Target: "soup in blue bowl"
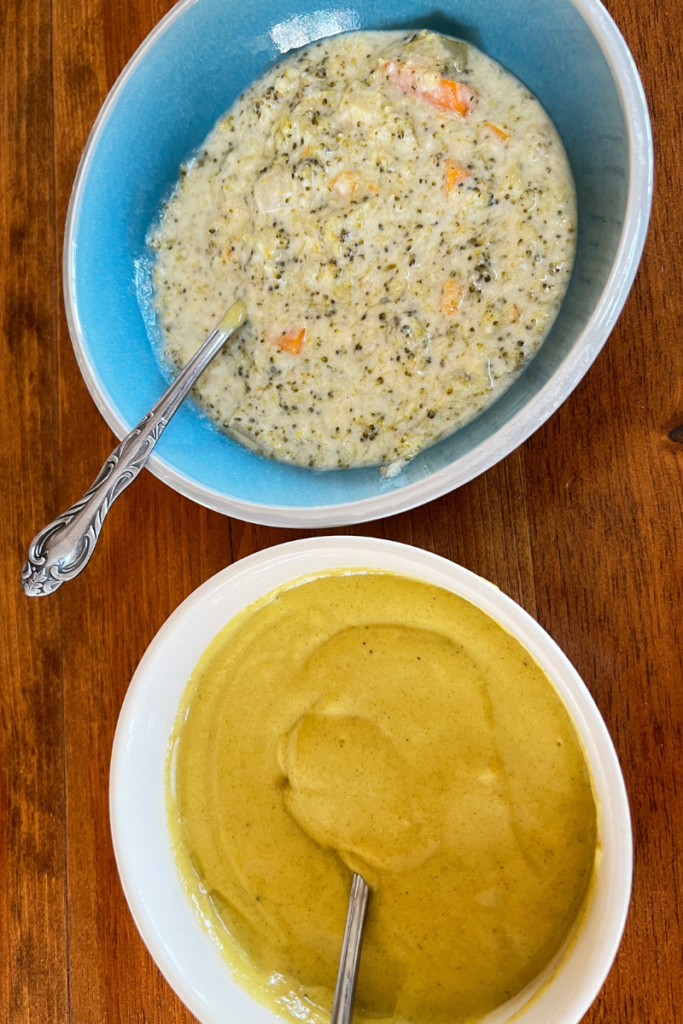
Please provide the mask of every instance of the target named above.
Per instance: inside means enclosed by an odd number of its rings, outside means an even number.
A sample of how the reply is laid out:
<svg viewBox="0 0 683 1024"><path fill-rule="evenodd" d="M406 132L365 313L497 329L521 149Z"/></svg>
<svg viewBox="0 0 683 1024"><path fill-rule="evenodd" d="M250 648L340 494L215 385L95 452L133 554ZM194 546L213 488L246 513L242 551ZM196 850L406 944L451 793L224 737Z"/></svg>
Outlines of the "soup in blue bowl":
<svg viewBox="0 0 683 1024"><path fill-rule="evenodd" d="M173 488L210 508L251 521L282 526L332 526L364 521L406 510L456 488L502 459L545 421L571 392L598 354L618 316L633 280L646 235L652 189L652 145L647 109L638 74L621 35L598 0L448 0L437 9L422 0L383 5L371 1L320 8L308 0L254 1L247 6L231 0L181 0L145 41L119 77L96 122L79 167L68 216L64 258L66 305L75 352L91 393L112 429L122 438L154 403L169 383L156 350L148 294L150 252L146 235L178 181L179 170L236 97L283 55L314 40L347 31L425 28L468 41L510 70L540 99L560 133L575 180L578 217L577 250L570 284L558 316L537 354L506 392L468 424L411 460L395 477L381 476L378 467L318 471L273 461L253 453L218 430L198 406L188 399L164 434L147 466Z"/></svg>

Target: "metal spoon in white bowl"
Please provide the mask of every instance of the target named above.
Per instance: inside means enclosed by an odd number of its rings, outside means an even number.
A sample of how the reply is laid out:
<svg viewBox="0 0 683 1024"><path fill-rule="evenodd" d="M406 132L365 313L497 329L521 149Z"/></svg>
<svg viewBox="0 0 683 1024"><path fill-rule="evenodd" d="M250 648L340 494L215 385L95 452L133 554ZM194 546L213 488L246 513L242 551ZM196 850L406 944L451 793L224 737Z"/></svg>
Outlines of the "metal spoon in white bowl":
<svg viewBox="0 0 683 1024"><path fill-rule="evenodd" d="M38 533L29 546L28 557L21 573L22 588L27 596L43 596L53 593L65 582L72 579L84 569L92 554L106 515L113 502L136 477L147 461L164 429L196 381L225 343L247 320L246 304L240 300L232 305L220 322L151 410L121 442L109 456L93 484L83 497Z"/></svg>
<svg viewBox="0 0 683 1024"><path fill-rule="evenodd" d="M363 928L369 895L369 887L360 874L353 873L338 974L331 1016L331 1024L350 1024L352 1016L359 962Z"/></svg>

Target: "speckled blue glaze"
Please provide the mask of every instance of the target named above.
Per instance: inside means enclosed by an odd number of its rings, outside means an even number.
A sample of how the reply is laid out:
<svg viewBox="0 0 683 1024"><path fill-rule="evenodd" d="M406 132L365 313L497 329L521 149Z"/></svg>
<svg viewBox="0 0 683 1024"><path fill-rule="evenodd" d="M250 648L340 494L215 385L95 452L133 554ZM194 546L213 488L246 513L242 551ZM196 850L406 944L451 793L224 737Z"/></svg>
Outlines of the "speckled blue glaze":
<svg viewBox="0 0 683 1024"><path fill-rule="evenodd" d="M578 193L579 229L575 270L559 317L536 357L507 393L463 429L420 455L393 481L382 480L377 469L318 472L282 465L254 455L217 431L190 401L183 406L161 439L157 451L158 470L171 467L196 484L234 499L266 505L317 507L354 502L407 487L465 456L506 424L546 384L571 351L601 296L617 252L626 215L629 177L629 142L627 124L610 66L585 19L570 0L442 0L437 11L429 0L362 1L345 5L312 0L197 0L177 7L135 59L97 125L72 205L67 261L72 327L80 336L80 360L123 426L131 427L150 408L166 386L147 333L136 294L135 265L146 254L145 234L177 180L179 167L241 91L282 55L273 40L310 34L310 26L320 22L349 28L396 29L427 27L468 40L511 70L539 97L557 125L570 159Z"/></svg>

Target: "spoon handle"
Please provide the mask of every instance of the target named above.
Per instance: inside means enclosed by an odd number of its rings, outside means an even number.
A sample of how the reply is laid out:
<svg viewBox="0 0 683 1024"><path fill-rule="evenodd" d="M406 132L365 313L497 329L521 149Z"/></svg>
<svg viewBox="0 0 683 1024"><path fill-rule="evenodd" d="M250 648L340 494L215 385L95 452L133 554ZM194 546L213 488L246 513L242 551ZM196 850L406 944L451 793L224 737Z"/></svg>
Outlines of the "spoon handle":
<svg viewBox="0 0 683 1024"><path fill-rule="evenodd" d="M338 974L331 1016L331 1024L350 1024L352 1016L359 962L362 934L369 894L369 888L361 875L354 873L352 881Z"/></svg>
<svg viewBox="0 0 683 1024"><path fill-rule="evenodd" d="M29 546L27 560L21 572L22 587L27 596L43 596L53 593L65 582L72 579L82 571L91 557L106 515L114 501L137 476L146 463L164 429L195 382L224 344L246 320L246 307L241 301L234 304L150 411L119 444L109 456L92 485L83 497L38 533Z"/></svg>

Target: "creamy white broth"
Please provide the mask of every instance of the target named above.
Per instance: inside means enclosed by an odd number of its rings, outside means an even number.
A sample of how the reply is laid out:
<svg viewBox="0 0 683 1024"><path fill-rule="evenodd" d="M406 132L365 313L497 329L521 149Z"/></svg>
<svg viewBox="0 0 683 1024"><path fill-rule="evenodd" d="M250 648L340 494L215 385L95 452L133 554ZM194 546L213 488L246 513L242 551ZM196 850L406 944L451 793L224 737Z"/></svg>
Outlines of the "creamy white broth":
<svg viewBox="0 0 683 1024"><path fill-rule="evenodd" d="M207 413L232 436L267 457L321 469L378 464L394 472L417 453L467 422L508 388L542 342L556 316L569 280L575 247L576 208L572 176L559 136L543 107L516 78L480 51L430 34L358 32L318 42L282 61L242 95L210 134L194 159L181 172L181 181L149 238L158 256L154 270L155 298L166 358L182 367L237 297L246 300L250 320L201 378L195 393Z"/></svg>

